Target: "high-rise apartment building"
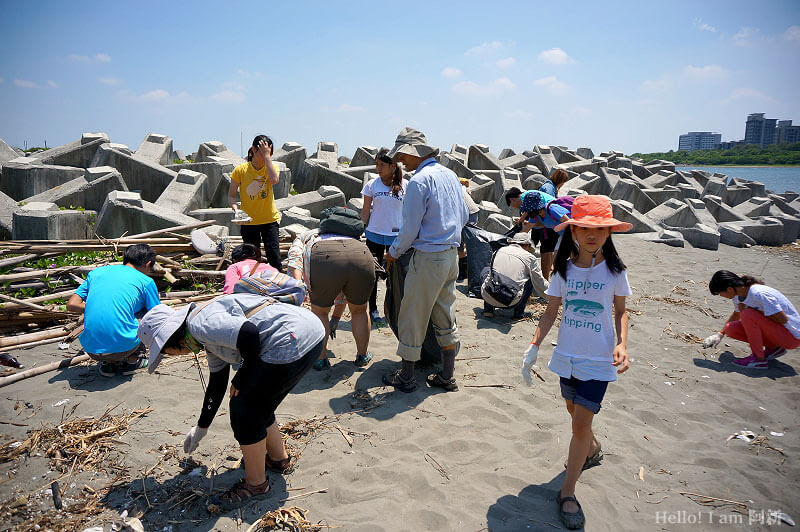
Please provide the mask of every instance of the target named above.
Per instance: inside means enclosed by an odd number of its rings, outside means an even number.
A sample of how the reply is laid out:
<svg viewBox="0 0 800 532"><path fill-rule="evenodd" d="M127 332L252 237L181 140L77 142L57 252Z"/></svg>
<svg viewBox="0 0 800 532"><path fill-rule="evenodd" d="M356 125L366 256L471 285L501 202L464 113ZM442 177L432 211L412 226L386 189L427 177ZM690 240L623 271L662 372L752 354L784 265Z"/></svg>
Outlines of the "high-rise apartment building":
<svg viewBox="0 0 800 532"><path fill-rule="evenodd" d="M719 144L721 141L721 134L709 132L689 132L686 134L679 136L679 145L678 150L694 151L695 150L709 150L714 148L715 144Z"/></svg>
<svg viewBox="0 0 800 532"><path fill-rule="evenodd" d="M800 142L800 125L792 125L792 120L783 120L777 122L776 135L776 144L795 143Z"/></svg>
<svg viewBox="0 0 800 532"><path fill-rule="evenodd" d="M747 116L744 142L748 144L757 144L763 147L776 142L776 127L777 119L768 119L764 118L764 113L754 113Z"/></svg>

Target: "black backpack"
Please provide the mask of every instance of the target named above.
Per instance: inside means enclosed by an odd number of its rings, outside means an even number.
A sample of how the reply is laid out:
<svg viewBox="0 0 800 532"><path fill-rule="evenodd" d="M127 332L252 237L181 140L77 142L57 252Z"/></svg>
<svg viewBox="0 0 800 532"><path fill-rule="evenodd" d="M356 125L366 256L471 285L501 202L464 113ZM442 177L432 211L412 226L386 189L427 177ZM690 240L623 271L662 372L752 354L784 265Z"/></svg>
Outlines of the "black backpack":
<svg viewBox="0 0 800 532"><path fill-rule="evenodd" d="M321 213L321 222L319 228L319 234L335 234L358 239L363 234L365 227L358 212L354 210L343 207L338 206L325 209Z"/></svg>

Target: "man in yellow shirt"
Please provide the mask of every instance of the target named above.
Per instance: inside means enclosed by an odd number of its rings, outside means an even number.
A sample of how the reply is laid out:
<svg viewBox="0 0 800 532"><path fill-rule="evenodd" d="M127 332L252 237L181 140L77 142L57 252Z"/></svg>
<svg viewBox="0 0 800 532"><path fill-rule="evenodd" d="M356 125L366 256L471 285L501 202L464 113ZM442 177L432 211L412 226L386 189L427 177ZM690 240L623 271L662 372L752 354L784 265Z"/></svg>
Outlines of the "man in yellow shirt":
<svg viewBox="0 0 800 532"><path fill-rule="evenodd" d="M257 135L248 151L247 162L236 167L232 173L228 197L228 201L236 216L238 211L237 200L241 200L241 210L251 218L248 222L241 224L241 235L244 242L260 248L262 239L264 246L264 255L271 266L282 272L279 242L279 224L281 216L275 205L273 187L279 180L278 168L272 161L273 141L265 135Z"/></svg>

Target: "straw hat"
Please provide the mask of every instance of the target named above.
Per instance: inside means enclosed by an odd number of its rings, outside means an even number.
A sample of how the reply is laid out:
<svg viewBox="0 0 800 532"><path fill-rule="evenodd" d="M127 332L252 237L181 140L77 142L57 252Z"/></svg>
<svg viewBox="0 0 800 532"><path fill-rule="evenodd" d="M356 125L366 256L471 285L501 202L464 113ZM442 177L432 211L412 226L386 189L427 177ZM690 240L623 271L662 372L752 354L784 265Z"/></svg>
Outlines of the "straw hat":
<svg viewBox="0 0 800 532"><path fill-rule="evenodd" d="M430 156L434 156L438 154L439 150L428 145L425 135L419 131L410 127L405 127L398 135L396 139L395 144L388 154L389 157L393 158L399 153L403 153L422 158L426 158Z"/></svg>
<svg viewBox="0 0 800 532"><path fill-rule="evenodd" d="M611 228L612 232L626 232L632 229L633 225L629 223L620 221L613 218L613 211L610 201L607 197L598 195L583 195L576 198L572 206L570 219L554 227L555 232L561 231L569 225L584 227L607 227Z"/></svg>

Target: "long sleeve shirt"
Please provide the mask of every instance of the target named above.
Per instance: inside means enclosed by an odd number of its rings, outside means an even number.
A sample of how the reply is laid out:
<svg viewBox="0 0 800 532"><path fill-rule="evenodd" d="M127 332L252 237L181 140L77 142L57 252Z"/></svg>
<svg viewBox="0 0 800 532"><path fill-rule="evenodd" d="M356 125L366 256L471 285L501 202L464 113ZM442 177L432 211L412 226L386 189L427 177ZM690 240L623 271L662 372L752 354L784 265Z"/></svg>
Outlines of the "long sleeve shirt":
<svg viewBox="0 0 800 532"><path fill-rule="evenodd" d="M454 173L437 162L432 156L422 162L408 183L403 204L403 223L398 236L388 251L392 257L398 258L411 247L423 252L436 252L459 246L461 241L461 232L468 219L469 213L461 193L461 185Z"/></svg>

